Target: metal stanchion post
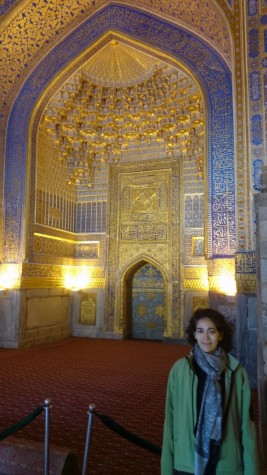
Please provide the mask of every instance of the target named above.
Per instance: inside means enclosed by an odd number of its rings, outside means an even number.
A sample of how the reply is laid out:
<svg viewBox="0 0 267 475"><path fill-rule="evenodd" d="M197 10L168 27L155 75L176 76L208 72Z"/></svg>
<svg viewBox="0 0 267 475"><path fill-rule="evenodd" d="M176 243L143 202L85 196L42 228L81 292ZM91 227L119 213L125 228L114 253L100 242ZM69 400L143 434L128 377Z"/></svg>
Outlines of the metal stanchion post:
<svg viewBox="0 0 267 475"><path fill-rule="evenodd" d="M44 445L44 475L49 475L49 420L50 412L49 414L50 408L50 402L51 402L49 398L46 398L44 402L45 420L45 426Z"/></svg>
<svg viewBox="0 0 267 475"><path fill-rule="evenodd" d="M88 415L88 421L86 437L84 453L83 462L82 475L87 475L87 468L88 462L89 450L91 434L93 419L93 413L95 409L95 405L93 404L89 404L89 409L87 413Z"/></svg>

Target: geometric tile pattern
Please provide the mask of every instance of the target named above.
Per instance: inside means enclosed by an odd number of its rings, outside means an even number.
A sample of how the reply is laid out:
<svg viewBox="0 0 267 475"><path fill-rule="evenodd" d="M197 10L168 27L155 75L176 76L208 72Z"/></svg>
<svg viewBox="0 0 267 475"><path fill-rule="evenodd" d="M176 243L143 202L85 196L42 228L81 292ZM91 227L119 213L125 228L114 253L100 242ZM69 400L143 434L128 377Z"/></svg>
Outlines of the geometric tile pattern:
<svg viewBox="0 0 267 475"><path fill-rule="evenodd" d="M12 15L7 16L1 35L0 49L3 45L0 55L2 62L2 78L0 86L0 97L3 93L4 102L11 87L16 88L15 84L30 73L33 59L45 53L46 47L50 49L63 32L64 35L73 28L73 23L82 22L101 8L103 1L97 0L41 0L37 2L23 1L23 7L12 11ZM182 20L183 24L193 31L202 36L220 52L227 62L231 65L231 46L228 28L220 7L210 0L198 0L194 2L183 0L171 3L167 0L136 0L133 4L137 7L153 9L155 13L161 16L166 15L175 22ZM0 5L0 14L4 14L14 3L22 3L12 0L1 0ZM195 13L197 8L197 16Z"/></svg>
<svg viewBox="0 0 267 475"><path fill-rule="evenodd" d="M208 200L211 206L208 210L208 255L227 256L233 255L236 249L235 236L234 158L233 153L233 119L231 75L227 65L213 48L188 31L146 13L124 6L112 5L104 8L77 28L61 43L56 46L40 63L29 77L19 93L10 116L7 138L7 161L5 181L6 224L4 246L5 262L21 262L24 246L23 237L24 233L23 212L25 207L26 191L26 172L28 125L37 101L47 88L47 84L63 69L67 67L73 59L77 57L105 33L113 29L155 49L155 47L186 66L199 81L206 100L208 129L207 144L207 174L209 195Z"/></svg>

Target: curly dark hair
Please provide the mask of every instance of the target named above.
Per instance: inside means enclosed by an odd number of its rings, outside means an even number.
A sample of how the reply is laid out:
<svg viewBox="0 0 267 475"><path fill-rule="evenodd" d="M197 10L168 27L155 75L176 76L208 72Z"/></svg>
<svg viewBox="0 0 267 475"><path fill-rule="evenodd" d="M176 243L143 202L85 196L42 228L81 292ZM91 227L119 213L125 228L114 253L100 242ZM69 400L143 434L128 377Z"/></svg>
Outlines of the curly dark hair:
<svg viewBox="0 0 267 475"><path fill-rule="evenodd" d="M209 318L214 324L219 332L223 334L223 337L219 344L226 352L230 352L233 347L233 334L234 328L233 324L226 319L221 313L211 308L197 308L194 312L185 331L187 337L187 341L192 345L194 345L196 340L194 334L196 330L197 322L204 318Z"/></svg>

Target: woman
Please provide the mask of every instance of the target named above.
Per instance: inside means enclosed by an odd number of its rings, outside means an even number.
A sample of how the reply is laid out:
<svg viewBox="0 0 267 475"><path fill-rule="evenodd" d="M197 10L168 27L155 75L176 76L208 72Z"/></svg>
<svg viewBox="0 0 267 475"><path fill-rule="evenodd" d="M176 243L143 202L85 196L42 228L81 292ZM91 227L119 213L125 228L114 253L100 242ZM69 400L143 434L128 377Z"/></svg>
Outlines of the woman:
<svg viewBox="0 0 267 475"><path fill-rule="evenodd" d="M186 475L190 474L199 475L255 475L259 474L255 427L251 417L250 408L250 387L246 371L233 356L227 354L232 348L233 326L218 312L209 308L195 310L186 330L187 339L193 346L192 350L188 356L177 361L170 371L167 388L165 417L161 463L161 475Z"/></svg>

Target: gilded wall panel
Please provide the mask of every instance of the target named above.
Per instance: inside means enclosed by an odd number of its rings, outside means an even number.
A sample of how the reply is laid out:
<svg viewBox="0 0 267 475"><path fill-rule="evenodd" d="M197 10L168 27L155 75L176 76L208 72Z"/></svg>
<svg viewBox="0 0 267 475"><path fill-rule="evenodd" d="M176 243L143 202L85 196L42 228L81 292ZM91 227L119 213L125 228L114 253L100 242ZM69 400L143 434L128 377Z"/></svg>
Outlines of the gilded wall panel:
<svg viewBox="0 0 267 475"><path fill-rule="evenodd" d="M267 141L266 126L267 82L267 62L266 58L267 48L267 6L264 0L257 1L252 0L248 0L246 12L247 34L246 38L248 55L248 72L247 70L249 92L248 99L248 108L247 112L250 136L248 151L248 156L250 180L250 193L254 194L260 191L260 178L262 167L266 162L266 145ZM251 231L252 240L251 244L245 248L239 248L240 252L255 249L256 244L255 239L255 221L254 216L251 212L248 216L245 216L244 221L247 227L249 222L252 232Z"/></svg>
<svg viewBox="0 0 267 475"><path fill-rule="evenodd" d="M257 290L257 282L256 275L237 275L236 278L237 293L251 293L256 294Z"/></svg>
<svg viewBox="0 0 267 475"><path fill-rule="evenodd" d="M207 291L209 290L209 286L207 282L206 286L200 279L187 279L185 278L183 283L184 287L184 290L196 290ZM218 289L218 286L217 287Z"/></svg>
<svg viewBox="0 0 267 475"><path fill-rule="evenodd" d="M226 292L222 292L222 286L221 277L219 276L209 276L209 290L213 292L221 293L225 293Z"/></svg>
<svg viewBox="0 0 267 475"><path fill-rule="evenodd" d="M205 308L209 307L209 304L208 297L203 297L195 296L197 297L192 297L192 310L194 311L199 308Z"/></svg>
<svg viewBox="0 0 267 475"><path fill-rule="evenodd" d="M74 265L57 265L47 264L23 264L19 286L22 288L68 288L66 278L69 274L70 271L74 272L79 272L79 268ZM103 288L105 285L105 273L102 268L92 267L90 270L90 283L86 286L93 288Z"/></svg>
<svg viewBox="0 0 267 475"><path fill-rule="evenodd" d="M34 254L37 259L39 254L41 256L46 256L47 258L51 258L60 257L73 258L75 251L75 243L66 242L63 240L54 239L49 237L47 238L38 236L34 236L33 249Z"/></svg>
<svg viewBox="0 0 267 475"><path fill-rule="evenodd" d="M79 243L77 240L70 241L69 239L53 237L54 236L46 236L34 235L33 240L33 251L29 256L31 262L48 263L53 263L62 264L76 260L80 260L76 262L84 262L89 261L87 265L99 265L104 264L104 258L103 251L105 247L105 243L102 238L102 243L95 241L91 242L87 241Z"/></svg>
<svg viewBox="0 0 267 475"><path fill-rule="evenodd" d="M207 153L207 175L210 209L207 226L209 255L232 255L235 251L235 201L233 183L234 170L233 147L233 131L231 75L225 61L207 43L197 40L194 35L170 23L163 23L147 13L129 9L127 6L112 5L98 13L65 38L65 42L55 47L52 53L47 55L30 75L19 93L10 116L7 149L6 186L5 190L6 216L4 239L4 259L9 262L22 259L25 245L25 221L21 218L24 214L27 150L28 125L33 109L36 105L36 97L41 97L49 81L70 64L70 62L111 28L118 29L124 34L135 37L137 33L139 40L151 48L162 49L172 58L179 61L197 78L203 89L203 94L208 96L207 120L209 124L207 142L209 146ZM12 241L12 223L16 224L16 232ZM21 186L17 189L14 185L17 181ZM10 254L10 242L14 243ZM13 130L18 134L14 137ZM218 169L218 173L211 172Z"/></svg>
<svg viewBox="0 0 267 475"><path fill-rule="evenodd" d="M208 272L209 276L214 276L223 274L224 275L234 275L235 273L235 259L233 258L230 259L226 258L218 259L220 258L212 260L208 260Z"/></svg>
<svg viewBox="0 0 267 475"><path fill-rule="evenodd" d="M204 227L201 229L188 229L188 228L184 230L184 246L183 250L184 254L184 263L187 265L204 265L206 262L205 254L204 231Z"/></svg>
<svg viewBox="0 0 267 475"><path fill-rule="evenodd" d="M179 250L180 216L180 177L179 172L180 166L178 160L168 160L170 161L144 162L129 164L121 164L120 167L111 166L110 181L110 195L112 199L110 206L108 264L108 283L106 309L107 307L105 328L122 334L124 330L123 289L125 276L133 269L149 261L163 273L165 281L165 289L167 306L165 320L165 334L176 335L181 331L181 298ZM123 231L125 226L129 227L126 235ZM167 232L162 233L161 224ZM119 198L123 196L123 201Z"/></svg>
<svg viewBox="0 0 267 475"><path fill-rule="evenodd" d="M51 48L62 34L65 35L81 22L86 19L106 3L101 0L88 1L84 0L75 1L71 0L62 1L54 0L41 0L36 3L30 1L24 2L23 7L13 11L11 15L5 19L1 33L1 55L2 67L5 72L2 76L0 96L4 98L3 105L5 106L9 98L11 88L15 86L17 92L21 77L26 76L34 65L35 61L39 62L41 54L46 54L48 47ZM231 64L231 44L229 32L225 19L215 2L211 1L199 0L198 15L195 14L195 7L193 3L185 0L171 4L166 0L155 0L151 2L147 0L135 0L134 7L140 6L143 10L147 7L159 15L167 17L176 23L181 21L198 34L204 37L219 50L227 62ZM0 8L0 13L6 11L12 2L6 0Z"/></svg>
<svg viewBox="0 0 267 475"><path fill-rule="evenodd" d="M238 293L257 293L256 263L256 253L252 251L251 252L239 253L236 254L235 262L236 274L236 279L237 289Z"/></svg>
<svg viewBox="0 0 267 475"><path fill-rule="evenodd" d="M251 252L239 253L236 254L235 261L236 273L239 274L256 274L256 252L252 251Z"/></svg>
<svg viewBox="0 0 267 475"><path fill-rule="evenodd" d="M119 268L123 269L126 264L130 262L134 263L139 255L141 260L143 256L150 256L154 255L157 257L157 261L165 270L167 274L170 270L169 262L170 258L170 251L166 244L150 243L131 242L130 245L128 243L120 242L119 263Z"/></svg>
<svg viewBox="0 0 267 475"><path fill-rule="evenodd" d="M53 237L45 238L35 237L34 242L34 254L36 259L38 259L38 255L45 255L47 259L54 258L72 258L93 259L95 260L99 258L99 243L97 242L90 243L90 242L81 243L75 242L66 242L64 239L60 240L51 238Z"/></svg>
<svg viewBox="0 0 267 475"><path fill-rule="evenodd" d="M185 279L207 279L208 277L208 275L207 266L199 266L190 267L184 266L183 270Z"/></svg>
<svg viewBox="0 0 267 475"><path fill-rule="evenodd" d="M235 259L217 258L219 259L208 260L208 274L209 290L212 292L216 292L220 294L230 295L232 296L236 294L236 289L235 266Z"/></svg>
<svg viewBox="0 0 267 475"><path fill-rule="evenodd" d="M183 274L184 279L183 280L183 284L184 290L188 290L190 289L206 291L209 290L208 275L208 273L207 266L196 266L192 267L188 266L184 266L183 271L184 276Z"/></svg>
<svg viewBox="0 0 267 475"><path fill-rule="evenodd" d="M235 72L236 82L236 121L237 125L236 130L236 177L235 184L237 200L236 203L236 218L237 222L236 226L237 236L237 250L240 251L253 248L253 245L251 241L251 218L252 220L250 197L247 193L248 187L250 166L248 164L249 159L248 154L248 148L244 139L245 130L244 129L244 118L247 114L247 111L244 107L244 97L246 93L244 82L243 83L244 73L243 66L246 61L241 55L245 53L245 49L240 44L240 35L238 35L235 40L236 52ZM239 16L238 14L235 21L236 23L236 32L239 28ZM239 11L238 1L236 1L237 11Z"/></svg>

